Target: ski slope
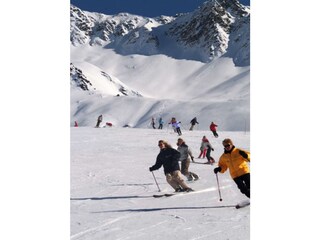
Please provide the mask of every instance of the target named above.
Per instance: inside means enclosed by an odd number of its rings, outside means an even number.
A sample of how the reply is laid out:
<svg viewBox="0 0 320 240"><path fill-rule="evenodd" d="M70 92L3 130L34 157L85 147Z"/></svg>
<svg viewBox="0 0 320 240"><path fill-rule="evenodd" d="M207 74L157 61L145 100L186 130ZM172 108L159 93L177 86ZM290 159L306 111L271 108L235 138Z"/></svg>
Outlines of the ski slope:
<svg viewBox="0 0 320 240"><path fill-rule="evenodd" d="M178 136L168 126L161 130L155 129L140 129L109 127L104 128L80 127L71 129L71 239L92 240L105 239L132 240L167 239L171 238L180 239L212 239L223 240L228 239L239 240L249 239L250 231L250 206L237 210L233 205L247 199L238 189L228 173L219 174L220 189L223 201L219 201L216 178L212 169L217 165L191 164L189 170L198 174L200 178L197 182L186 183L196 191L189 193L182 193L173 197L154 198L152 194L159 194L157 186L149 169L154 163L159 150L157 144L160 139L168 140L175 148ZM219 132L219 138L214 138L210 131L189 131L182 128L182 137L191 148L195 157L198 157L201 138L206 135L214 148L212 155L217 161L223 150L221 142L224 138L229 137L233 139L236 146L249 150L249 133L239 132ZM173 192L172 188L167 184L162 167L158 170L153 172L159 185L161 193ZM194 159L199 162L205 162L205 159Z"/></svg>

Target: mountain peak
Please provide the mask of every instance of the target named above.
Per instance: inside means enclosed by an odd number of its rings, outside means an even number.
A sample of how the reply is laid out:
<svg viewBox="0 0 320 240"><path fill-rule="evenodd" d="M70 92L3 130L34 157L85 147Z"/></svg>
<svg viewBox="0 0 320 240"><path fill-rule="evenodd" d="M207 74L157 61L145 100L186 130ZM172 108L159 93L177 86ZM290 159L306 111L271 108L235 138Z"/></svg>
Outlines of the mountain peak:
<svg viewBox="0 0 320 240"><path fill-rule="evenodd" d="M240 4L239 0L211 0L204 3L193 12L179 15L174 17L166 16L162 16L155 18L144 17L127 13L121 13L111 16L102 14L85 12L72 5L70 9L71 13L71 33L70 37L71 43L75 46L86 44L93 45L99 45L103 47L110 48L123 55L134 54L148 55L163 54L179 59L187 59L208 62L213 60L225 54L229 57L233 57L235 65L245 66L250 64L250 9Z"/></svg>

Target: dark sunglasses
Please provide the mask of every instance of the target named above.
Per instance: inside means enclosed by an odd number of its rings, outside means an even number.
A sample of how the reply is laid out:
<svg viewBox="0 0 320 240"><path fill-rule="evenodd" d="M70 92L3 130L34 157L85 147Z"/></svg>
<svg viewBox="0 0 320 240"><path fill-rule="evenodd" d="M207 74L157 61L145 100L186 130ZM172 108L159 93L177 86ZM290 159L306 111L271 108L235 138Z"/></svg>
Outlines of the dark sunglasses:
<svg viewBox="0 0 320 240"><path fill-rule="evenodd" d="M231 146L231 144L228 144L224 145L225 148L227 148Z"/></svg>

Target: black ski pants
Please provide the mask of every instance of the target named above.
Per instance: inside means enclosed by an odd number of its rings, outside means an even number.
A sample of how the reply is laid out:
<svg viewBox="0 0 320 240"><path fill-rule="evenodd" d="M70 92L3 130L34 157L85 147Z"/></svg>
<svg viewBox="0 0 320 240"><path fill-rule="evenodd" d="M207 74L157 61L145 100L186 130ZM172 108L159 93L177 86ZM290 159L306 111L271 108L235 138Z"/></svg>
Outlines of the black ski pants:
<svg viewBox="0 0 320 240"><path fill-rule="evenodd" d="M245 174L241 176L237 177L233 179L237 185L241 192L241 193L245 194L249 199L250 197L250 173L246 173L248 174Z"/></svg>

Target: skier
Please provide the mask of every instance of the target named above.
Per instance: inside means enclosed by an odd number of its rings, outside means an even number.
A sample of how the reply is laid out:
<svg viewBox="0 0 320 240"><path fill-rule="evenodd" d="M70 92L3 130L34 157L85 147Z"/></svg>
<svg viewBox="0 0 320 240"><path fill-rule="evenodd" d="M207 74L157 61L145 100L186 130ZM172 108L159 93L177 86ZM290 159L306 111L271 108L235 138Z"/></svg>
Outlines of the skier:
<svg viewBox="0 0 320 240"><path fill-rule="evenodd" d="M195 181L199 179L199 176L196 174L192 172L189 172L190 159L189 156L190 156L192 161L194 162L194 158L191 150L182 138L178 138L177 143L178 148L177 149L180 153L180 157L179 161L181 161L181 173L185 176L187 177L188 181Z"/></svg>
<svg viewBox="0 0 320 240"><path fill-rule="evenodd" d="M156 130L155 124L155 120L152 116L151 124L154 130L155 128Z"/></svg>
<svg viewBox="0 0 320 240"><path fill-rule="evenodd" d="M196 124L200 124L197 122L197 118L195 117L190 121L191 125L189 130L192 131L195 125Z"/></svg>
<svg viewBox="0 0 320 240"><path fill-rule="evenodd" d="M169 184L175 191L176 192L188 192L193 191L185 182L180 171L180 167L178 161L180 157L180 153L176 150L172 148L170 144L163 140L159 140L158 145L160 149L160 152L157 157L156 162L153 166L149 168L150 172L158 169L162 166L163 166L166 179Z"/></svg>
<svg viewBox="0 0 320 240"><path fill-rule="evenodd" d="M74 123L74 127L78 127L78 124L76 120Z"/></svg>
<svg viewBox="0 0 320 240"><path fill-rule="evenodd" d="M179 121L180 122L177 121L173 123L172 122L172 126L176 129L176 131L180 137L182 134L180 126L181 122Z"/></svg>
<svg viewBox="0 0 320 240"><path fill-rule="evenodd" d="M205 137L204 135L201 141L200 152L200 153L198 157L199 158L205 158L207 150L207 144L205 144L206 135Z"/></svg>
<svg viewBox="0 0 320 240"><path fill-rule="evenodd" d="M216 128L217 127L219 126L217 125L213 122L211 122L210 127L210 129L215 137L217 138L218 136L217 132L215 131L217 131Z"/></svg>
<svg viewBox="0 0 320 240"><path fill-rule="evenodd" d="M174 132L177 132L175 126L173 124L174 123L176 122L176 118L175 117L171 117L173 118L169 121L171 122L168 122L168 124L172 124L172 125L172 129L173 127Z"/></svg>
<svg viewBox="0 0 320 240"><path fill-rule="evenodd" d="M221 156L218 163L218 168L217 166L214 170L215 175L219 172L224 173L228 169L231 176L237 185L241 192L249 198L250 198L250 171L247 162L250 162L250 154L248 151L240 150L234 146L232 140L227 138L228 139L224 139L222 143L224 147L224 152Z"/></svg>
<svg viewBox="0 0 320 240"><path fill-rule="evenodd" d="M162 129L163 128L164 120L163 122L162 117L160 117L158 121L159 125L158 129Z"/></svg>
<svg viewBox="0 0 320 240"><path fill-rule="evenodd" d="M207 164L211 164L215 162L214 158L212 157L211 156L211 151L214 151L214 149L207 138L206 137L205 135L203 138L204 146L207 150L206 155L207 160L208 160Z"/></svg>
<svg viewBox="0 0 320 240"><path fill-rule="evenodd" d="M103 119L102 115L100 115L97 120L96 128L99 128L99 126Z"/></svg>
<svg viewBox="0 0 320 240"><path fill-rule="evenodd" d="M169 123L167 124L172 124L172 128L173 127L175 132L177 132L179 136L182 135L181 129L180 126L180 122L181 124L180 120L179 123L176 119L176 118L173 117Z"/></svg>

